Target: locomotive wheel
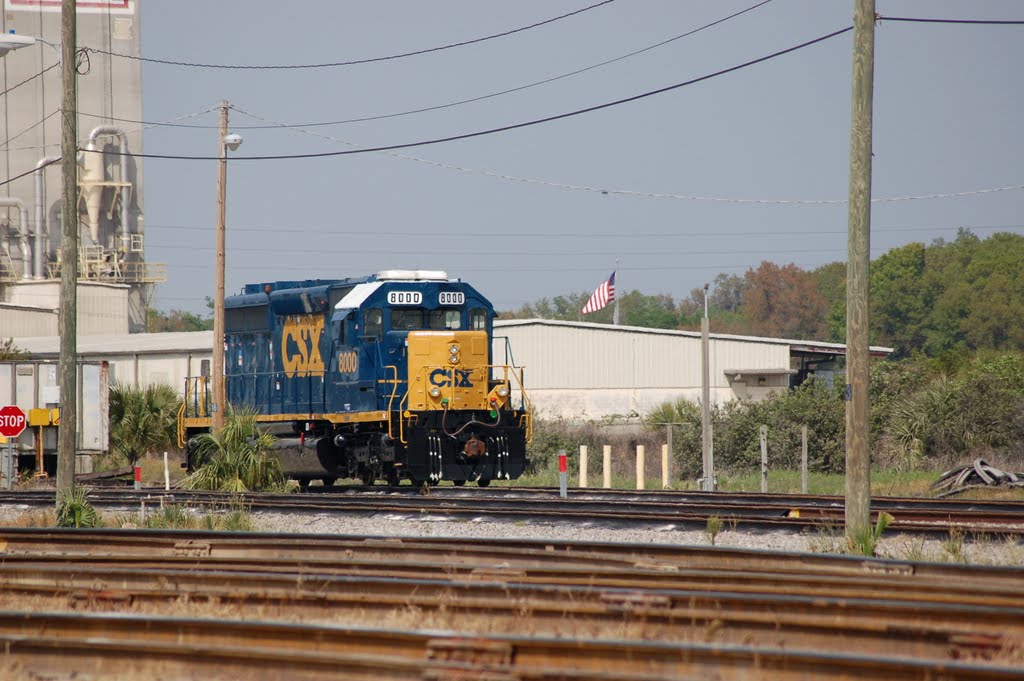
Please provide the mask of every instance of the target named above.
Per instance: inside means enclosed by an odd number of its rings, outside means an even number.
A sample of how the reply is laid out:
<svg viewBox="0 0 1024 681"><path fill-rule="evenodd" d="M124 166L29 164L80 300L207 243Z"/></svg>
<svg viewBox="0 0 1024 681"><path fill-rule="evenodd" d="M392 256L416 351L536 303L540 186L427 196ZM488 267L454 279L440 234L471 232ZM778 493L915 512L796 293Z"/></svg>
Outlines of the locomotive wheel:
<svg viewBox="0 0 1024 681"><path fill-rule="evenodd" d="M477 483L479 487L486 487L490 485L491 480L487 479L481 479L477 481Z"/></svg>
<svg viewBox="0 0 1024 681"><path fill-rule="evenodd" d="M396 487L400 485L400 475L397 470L393 470L388 473L386 478L388 486L392 487Z"/></svg>
<svg viewBox="0 0 1024 681"><path fill-rule="evenodd" d="M453 482L454 486L459 487L460 487L464 486L466 481L464 480L454 480Z"/></svg>
<svg viewBox="0 0 1024 681"><path fill-rule="evenodd" d="M337 479L333 477L326 477L321 479L322 483L324 487L330 487L334 485ZM308 479L306 482L308 486Z"/></svg>
<svg viewBox="0 0 1024 681"><path fill-rule="evenodd" d="M308 478L298 479L299 488L304 489L308 488L310 484L310 480Z"/></svg>
<svg viewBox="0 0 1024 681"><path fill-rule="evenodd" d="M365 470L362 474L361 479L362 483L367 486L371 486L375 483L376 479L376 475L374 471L370 470Z"/></svg>

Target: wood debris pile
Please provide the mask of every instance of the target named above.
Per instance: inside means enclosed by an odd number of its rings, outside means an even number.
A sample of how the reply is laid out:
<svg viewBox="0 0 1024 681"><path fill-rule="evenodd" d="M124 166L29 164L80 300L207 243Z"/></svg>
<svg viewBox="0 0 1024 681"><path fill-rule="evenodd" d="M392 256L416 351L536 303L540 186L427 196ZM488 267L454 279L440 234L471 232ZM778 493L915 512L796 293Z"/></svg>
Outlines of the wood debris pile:
<svg viewBox="0 0 1024 681"><path fill-rule="evenodd" d="M938 497L950 496L971 488L1004 486L1009 487L1024 487L1024 473L1016 473L1003 471L990 465L985 460L978 458L972 463L953 469L942 474L932 487Z"/></svg>

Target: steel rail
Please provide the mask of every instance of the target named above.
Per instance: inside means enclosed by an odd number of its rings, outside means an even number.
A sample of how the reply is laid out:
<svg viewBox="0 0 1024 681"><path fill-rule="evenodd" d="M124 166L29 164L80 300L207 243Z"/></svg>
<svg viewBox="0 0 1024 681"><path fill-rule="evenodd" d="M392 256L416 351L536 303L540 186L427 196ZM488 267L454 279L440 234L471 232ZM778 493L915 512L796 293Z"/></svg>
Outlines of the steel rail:
<svg viewBox="0 0 1024 681"><path fill-rule="evenodd" d="M411 609L428 618L441 615L470 635L476 628L466 622L486 622L485 631L567 634L568 621L586 630L588 636L609 638L630 627L641 629L645 638L726 643L840 652L850 648L874 654L951 659L993 657L1024 638L1024 609L1018 605L1000 607L852 597L848 595L793 596L770 593L736 594L723 591L651 589L638 583L632 588L522 584L473 580L321 575L281 575L274 573L79 567L71 571L35 565L18 568L0 566L0 594L46 599L47 607L80 610L143 609L151 615L184 602L194 607L213 602L218 609L237 608L239 616L258 611L264 618L337 621L368 616L378 621L386 615L408 615Z"/></svg>
<svg viewBox="0 0 1024 681"><path fill-rule="evenodd" d="M347 673L349 664L362 678L376 670L376 679L409 678L410 669L402 660L419 666L420 679L478 678L499 679L692 679L696 674L721 679L873 678L991 681L1020 678L1018 667L916 659L903 656L874 656L701 643L679 643L505 635L463 635L453 632L395 630L254 621L225 623L220 620L85 614L0 612L0 640L7 660L64 672L71 665L82 673L114 678L136 678L159 671L161 678L245 678L251 681L282 678L321 679L332 664L334 677Z"/></svg>
<svg viewBox="0 0 1024 681"><path fill-rule="evenodd" d="M640 502L611 503L600 501L545 499L524 499L508 500L479 497L452 499L435 499L407 496L377 497L286 495L245 495L240 497L223 494L186 492L160 493L113 492L107 490L93 493L91 500L96 507L125 508L142 503L180 503L218 507L243 506L250 509L284 512L317 512L354 514L369 517L385 514L400 517L470 518L503 521L525 520L582 523L592 526L632 527L667 526L679 529L703 529L711 515L723 518L739 527L766 531L802 531L843 522L843 509L835 508L717 503L705 506ZM1008 535L1024 533L1024 513L963 510L955 515L948 511L931 509L909 510L897 512L890 530L941 535L955 529L977 533ZM25 496L21 503L42 505L52 503L52 498Z"/></svg>
<svg viewBox="0 0 1024 681"><path fill-rule="evenodd" d="M34 543L10 534L0 538L2 564L12 568L65 566L68 570L130 566L154 571L179 569L277 573L301 579L323 575L486 580L520 584L551 584L635 588L639 587L785 594L792 595L914 599L925 602L975 604L979 606L1013 606L1024 601L1024 573L1014 568L975 568L884 560L686 547L557 544L504 546L492 541L485 546L404 539L358 541L314 536L306 545L292 537L262 534L248 540L210 538L207 533L194 538L179 532L163 542L145 532L70 534L79 541L67 542L44 531ZM30 539L34 536L22 529L20 537ZM645 548L652 548L657 555L645 555Z"/></svg>
<svg viewBox="0 0 1024 681"><path fill-rule="evenodd" d="M716 504L756 505L789 507L840 508L845 504L843 496L784 493L736 492L705 492L689 490L654 489L637 490L589 487L585 488L570 487L569 494L573 498L595 501L642 501L673 504L690 503L701 505ZM943 510L954 512L976 510L1012 513L1024 513L1024 497L1021 501L1007 500L959 499L915 497L872 496L872 506L886 511L906 509ZM438 486L430 489L430 497L485 497L509 499L524 498L550 498L559 494L558 487L497 486L493 485L487 488ZM390 487L351 485L335 485L326 487L314 486L299 489L299 494L315 496L366 496L418 495L418 490L410 487Z"/></svg>
<svg viewBox="0 0 1024 681"><path fill-rule="evenodd" d="M1024 588L1024 574L1018 567L970 566L858 557L700 546L491 538L445 538L323 535L175 530L62 529L2 528L0 532L0 560L56 558L66 556L69 560L136 555L148 561L180 559L198 564L217 560L256 561L278 560L312 566L319 564L341 568L358 560L437 563L454 570L493 569L517 570L540 568L630 568L669 575L685 570L710 570L722 576L731 571L747 573L753 570L774 574L885 577L893 583L938 582L952 589L961 587L982 592L1006 590L1015 593Z"/></svg>

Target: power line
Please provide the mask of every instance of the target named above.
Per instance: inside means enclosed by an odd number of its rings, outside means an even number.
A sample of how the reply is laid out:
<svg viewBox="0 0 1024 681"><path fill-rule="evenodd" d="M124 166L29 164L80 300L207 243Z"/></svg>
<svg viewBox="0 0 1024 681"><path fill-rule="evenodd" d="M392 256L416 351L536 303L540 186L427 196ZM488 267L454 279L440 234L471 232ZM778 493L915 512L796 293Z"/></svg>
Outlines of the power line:
<svg viewBox="0 0 1024 681"><path fill-rule="evenodd" d="M0 146L0 151L18 151L38 149L44 149L52 147L59 146L60 142L44 145L36 145L13 148L7 148L5 145L41 124L54 115L60 112L59 108L25 130L11 138L4 145ZM173 121L183 120L203 115L219 108L215 106L192 113L187 114L168 120ZM99 118L103 120L122 120L108 116L78 112L80 116ZM124 131L124 135L133 135L157 124L148 124L139 128ZM115 135L117 133L105 133L98 136L101 137L107 137ZM84 138L78 141L78 144L83 144Z"/></svg>
<svg viewBox="0 0 1024 681"><path fill-rule="evenodd" d="M51 161L26 172L20 174L16 176L0 182L0 186L4 186L14 182L22 178L30 175L42 168L44 168L54 164L60 162L61 158L56 159Z"/></svg>
<svg viewBox="0 0 1024 681"><path fill-rule="evenodd" d="M42 76L49 71L59 66L59 62L48 67L11 87L1 92L0 91L0 96L4 96L17 88Z"/></svg>
<svg viewBox="0 0 1024 681"><path fill-rule="evenodd" d="M848 199L776 199L723 197L651 192L553 182L535 178L529 178L462 166L387 151L382 153L392 157L446 169L509 181L550 187L558 189L640 198L667 199L742 204L785 205L823 205L846 204ZM876 198L872 199L872 203L891 203L905 201L956 198L999 192L1024 189L1024 185L1017 185L955 192ZM359 145L324 134L292 126L294 131L358 148L364 148ZM286 127L291 127L232 106L232 110L249 117Z"/></svg>
<svg viewBox="0 0 1024 681"><path fill-rule="evenodd" d="M170 60L150 58L93 48L84 48L88 51L145 62L195 68L247 70L284 70L330 68L365 64L393 60L437 52L478 43L515 34L562 20L614 2L616 0L602 0L594 4L551 18L521 27L481 37L434 47L386 56L326 63L281 65L237 65L194 63Z"/></svg>
<svg viewBox="0 0 1024 681"><path fill-rule="evenodd" d="M670 43L695 34L742 15L773 1L764 0L754 5L691 30L654 44L611 59L566 73L527 84L487 94L438 105L407 110L399 112L339 120L301 124L232 126L237 129L312 128L380 120L439 110L476 102L528 89L553 82L593 70L652 50Z"/></svg>
<svg viewBox="0 0 1024 681"><path fill-rule="evenodd" d="M799 230L765 231L691 232L667 234L663 232L635 232L608 234L596 234L592 232L560 232L556 235L549 232L517 232L515 236L525 238L547 238L551 239L587 237L593 239L678 238L711 237L778 236L810 236L840 234L847 234L846 228L833 230L816 230L811 233ZM396 237L419 236L423 234L422 230L415 231L371 230L341 230L331 227L290 226L288 225L258 227L231 226L231 232L281 233L287 235L298 233L307 234L330 234L342 237L364 236L373 237ZM954 231L962 228L972 230L1013 230L1024 229L1024 224L1007 225L970 225L911 227L880 227L872 230L877 234L912 232L931 232ZM160 225L146 222L147 229L199 231L213 231L214 225ZM508 239L507 233L474 233L473 239ZM430 235L439 237L466 236L465 232L445 232L431 231ZM155 245L147 242L147 246Z"/></svg>
<svg viewBox="0 0 1024 681"><path fill-rule="evenodd" d="M288 129L322 127L380 120L439 110L476 102L524 90L553 82L596 69L649 51L697 33L742 15L769 3L774 0L763 0L754 5L691 30L629 53L569 72L523 85L487 94L446 103L397 112L348 119L297 124L278 123L266 125L231 126L237 130ZM217 129L218 125L207 125L160 123L113 118L118 121L139 124L190 129ZM247 113L232 106L231 108L241 113Z"/></svg>
<svg viewBox="0 0 1024 681"><path fill-rule="evenodd" d="M636 101L708 80L764 62L771 60L830 39L851 31L853 26L849 26L783 50L702 76L661 88L625 98L560 114L485 130L422 141L341 151L269 156L232 156L232 161L246 161L287 160L331 157L384 151L430 145L484 136L523 128L564 119ZM161 154L144 154L129 153L125 154L134 157L173 160L219 160L219 156L185 156Z"/></svg>
<svg viewBox="0 0 1024 681"><path fill-rule="evenodd" d="M411 255L435 255L472 256L493 254L493 250L475 251L465 251L448 249L436 250L354 249L350 248L336 249L326 249L318 246L317 254L390 255L406 256ZM805 253L838 253L845 252L844 248L828 249L790 249L774 250L755 249L749 251L735 250L701 251L687 250L685 254L691 256L724 255ZM567 252L549 250L544 252L532 251L502 251L502 256L529 257L563 257ZM174 250L207 251L213 250L214 246L198 246L194 244L157 244L149 243L148 247ZM263 253L284 254L289 252L288 248L278 247L269 248L231 247L232 253ZM615 255L628 256L645 256L668 255L676 258L677 254L660 250L652 251L617 251ZM592 252L573 250L572 256L606 256L608 251L596 251ZM297 250L304 253L309 250L304 246L296 246Z"/></svg>
<svg viewBox="0 0 1024 681"><path fill-rule="evenodd" d="M40 125L42 125L47 120L60 112L60 109L56 109L38 121L34 123L17 134L9 138L0 146L0 150L5 150L10 151L6 146L16 139L26 134Z"/></svg>
<svg viewBox="0 0 1024 681"><path fill-rule="evenodd" d="M979 20L957 19L926 18L878 16L877 20L882 21L925 23L958 24L989 25L1024 25L1024 20Z"/></svg>

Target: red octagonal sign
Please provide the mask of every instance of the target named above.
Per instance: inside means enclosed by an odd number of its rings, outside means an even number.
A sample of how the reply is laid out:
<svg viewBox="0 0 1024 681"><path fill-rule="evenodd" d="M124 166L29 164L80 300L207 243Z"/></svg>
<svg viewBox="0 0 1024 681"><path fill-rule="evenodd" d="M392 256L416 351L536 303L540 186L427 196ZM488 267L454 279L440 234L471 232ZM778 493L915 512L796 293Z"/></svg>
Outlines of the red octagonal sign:
<svg viewBox="0 0 1024 681"><path fill-rule="evenodd" d="M16 405L8 405L0 409L0 435L10 438L18 437L26 427L26 417L24 412Z"/></svg>

